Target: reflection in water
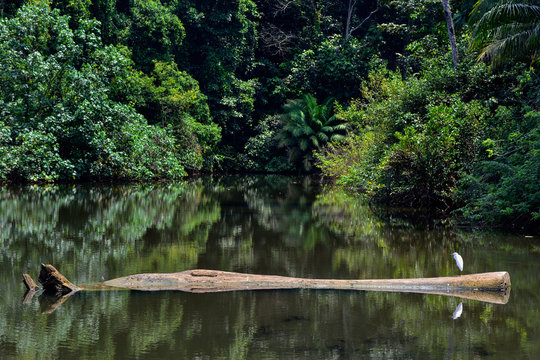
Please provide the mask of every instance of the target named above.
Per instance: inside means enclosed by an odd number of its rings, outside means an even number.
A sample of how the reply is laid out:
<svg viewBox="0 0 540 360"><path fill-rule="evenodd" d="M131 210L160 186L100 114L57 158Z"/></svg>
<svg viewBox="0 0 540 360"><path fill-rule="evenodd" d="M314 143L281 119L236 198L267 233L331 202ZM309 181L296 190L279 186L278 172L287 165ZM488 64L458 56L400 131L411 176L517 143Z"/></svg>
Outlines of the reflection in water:
<svg viewBox="0 0 540 360"><path fill-rule="evenodd" d="M455 320L459 318L462 314L463 309L463 305L464 304L460 303L459 304L454 311L452 315L452 319Z"/></svg>
<svg viewBox="0 0 540 360"><path fill-rule="evenodd" d="M453 358L454 348L454 331L455 325L453 320L452 323L452 330L450 334L449 342L448 343L447 354L446 359L451 359ZM462 303L459 303L459 304L455 309L452 315L452 319L454 320L458 319L461 315L462 313L463 307Z"/></svg>
<svg viewBox="0 0 540 360"><path fill-rule="evenodd" d="M104 186L81 185L29 186L0 190L0 278L3 288L0 297L0 359L39 358L210 358L215 359L248 358L264 359L287 358L301 359L354 358L443 358L448 352L448 341L455 325L457 346L451 353L458 358L540 358L540 317L538 311L540 257L518 238L492 234L474 234L444 230L424 231L392 226L392 221L378 219L361 202L338 193L321 193L317 184L307 179L275 176L207 178L175 183ZM75 284L82 284L142 272L172 272L198 268L316 278L392 278L446 276L456 274L451 252L457 248L467 259L470 272L508 270L515 285L508 305L486 304L467 299L467 321L448 321L448 309L456 305L453 298L430 295L307 290L239 292L213 294L159 293L119 291L76 293L53 313L40 313L49 300L37 296L21 304L24 288L20 282L21 273L28 272L35 277L41 263L52 263Z"/></svg>

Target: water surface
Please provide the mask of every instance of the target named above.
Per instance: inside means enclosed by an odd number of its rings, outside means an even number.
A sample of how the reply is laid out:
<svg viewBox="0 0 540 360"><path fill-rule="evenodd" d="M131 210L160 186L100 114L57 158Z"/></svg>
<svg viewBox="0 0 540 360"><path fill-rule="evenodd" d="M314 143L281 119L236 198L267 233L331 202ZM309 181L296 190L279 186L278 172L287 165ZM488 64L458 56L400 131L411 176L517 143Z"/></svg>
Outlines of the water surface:
<svg viewBox="0 0 540 360"><path fill-rule="evenodd" d="M155 359L179 358L192 359L444 359L540 359L540 242L538 238L451 230L419 230L397 220L375 214L360 201L335 193L324 193L319 185L308 179L279 176L240 176L198 179L175 183L118 185L74 185L6 187L0 188L0 358L5 359ZM506 270L510 273L513 286L508 304L500 305L434 295L341 291L298 290L237 292L210 294L121 291L76 293L50 314L50 299L37 296L23 305L24 290L20 274L27 271L36 279L40 263L52 263L76 285L143 272L173 272L197 268L303 277L352 279L451 276L459 272L450 254L457 250L465 260L464 273ZM455 310L461 302L463 311L457 319Z"/></svg>

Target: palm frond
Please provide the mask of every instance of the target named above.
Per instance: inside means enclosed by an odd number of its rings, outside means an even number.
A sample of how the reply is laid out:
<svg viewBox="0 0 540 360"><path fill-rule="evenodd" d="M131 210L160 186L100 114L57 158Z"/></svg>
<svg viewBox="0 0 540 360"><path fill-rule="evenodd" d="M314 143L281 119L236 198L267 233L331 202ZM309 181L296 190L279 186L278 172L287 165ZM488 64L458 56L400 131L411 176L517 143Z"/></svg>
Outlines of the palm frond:
<svg viewBox="0 0 540 360"><path fill-rule="evenodd" d="M324 134L326 133L320 132L316 134L317 138L321 140L324 143L326 143L329 139L328 135Z"/></svg>
<svg viewBox="0 0 540 360"><path fill-rule="evenodd" d="M531 29L530 26L521 26L514 24L500 25L495 31L496 35L481 51L478 57L481 60L487 60L496 66L500 65L504 60L518 57L519 55L526 56L533 54L538 51L540 30L540 23Z"/></svg>
<svg viewBox="0 0 540 360"><path fill-rule="evenodd" d="M345 140L345 136L340 134L333 134L330 138L331 142L336 142Z"/></svg>
<svg viewBox="0 0 540 360"><path fill-rule="evenodd" d="M310 124L312 128L317 129L321 129L323 127L323 123L322 121L318 119L314 119L312 122L312 124Z"/></svg>
<svg viewBox="0 0 540 360"><path fill-rule="evenodd" d="M311 135L309 139L310 139L311 143L312 144L314 149L318 149L320 146L319 140L318 140L316 135Z"/></svg>
<svg viewBox="0 0 540 360"><path fill-rule="evenodd" d="M473 23L477 23L479 20L488 10L501 3L501 0L477 0L474 5L470 15L470 19Z"/></svg>
<svg viewBox="0 0 540 360"><path fill-rule="evenodd" d="M493 30L505 24L530 24L536 22L540 19L540 6L525 4L506 4L504 5L496 6L485 13L476 24L473 31L474 38L476 39L488 36L493 32Z"/></svg>
<svg viewBox="0 0 540 360"><path fill-rule="evenodd" d="M300 127L295 127L291 132L291 134L295 137L302 137L300 136L304 135L304 128L299 126Z"/></svg>
<svg viewBox="0 0 540 360"><path fill-rule="evenodd" d="M490 62L493 66L497 66L511 59L530 58L534 61L540 52L539 30L540 22L540 1L506 1L478 0L475 5L472 14L478 20L474 28L471 47L481 50L478 59Z"/></svg>
<svg viewBox="0 0 540 360"><path fill-rule="evenodd" d="M325 126L321 128L320 131L322 131L326 133L330 133L334 131L334 127L330 126Z"/></svg>
<svg viewBox="0 0 540 360"><path fill-rule="evenodd" d="M307 139L303 138L301 139L299 139L298 145L299 147L302 151L303 152L307 151L309 147L309 143Z"/></svg>
<svg viewBox="0 0 540 360"><path fill-rule="evenodd" d="M337 119L335 115L334 115L327 117L325 123L327 125L331 124L337 121Z"/></svg>
<svg viewBox="0 0 540 360"><path fill-rule="evenodd" d="M287 101L282 107L283 112L280 116L282 127L277 136L279 147L287 147L289 150L289 162L296 162L302 159L310 166L313 157L312 152L317 149L319 149L331 139L341 139L343 136L335 132L342 132L346 129L346 125L338 122L334 114L334 99L327 99L322 104L318 104L317 99L313 96L309 94L305 94L302 98Z"/></svg>
<svg viewBox="0 0 540 360"><path fill-rule="evenodd" d="M306 124L303 128L303 133L305 136L309 136L313 135L316 131L316 130L309 126L306 126Z"/></svg>
<svg viewBox="0 0 540 360"><path fill-rule="evenodd" d="M346 131L348 127L347 123L340 123L342 124L338 124L333 127L334 129L334 131Z"/></svg>

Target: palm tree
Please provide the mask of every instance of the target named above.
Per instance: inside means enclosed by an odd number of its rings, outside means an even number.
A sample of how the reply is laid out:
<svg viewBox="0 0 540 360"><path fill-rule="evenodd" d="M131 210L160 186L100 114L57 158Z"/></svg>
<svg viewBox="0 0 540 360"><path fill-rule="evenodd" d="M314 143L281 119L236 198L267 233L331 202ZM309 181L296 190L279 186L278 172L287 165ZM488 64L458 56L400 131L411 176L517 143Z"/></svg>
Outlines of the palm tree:
<svg viewBox="0 0 540 360"><path fill-rule="evenodd" d="M533 62L540 56L540 0L478 0L473 8L471 21L476 22L474 29L472 47L480 49L479 59L489 62L495 67L512 59L523 59L527 58Z"/></svg>
<svg viewBox="0 0 540 360"><path fill-rule="evenodd" d="M333 113L333 99L328 99L322 104L317 104L317 99L309 94L305 94L302 98L288 101L283 107L284 112L280 118L283 126L277 136L280 147L287 147L289 155L289 162L296 163L302 162L305 170L311 170L313 159L313 151L319 149L325 144L330 141L338 141L344 138L343 134L346 129L346 124L339 122Z"/></svg>

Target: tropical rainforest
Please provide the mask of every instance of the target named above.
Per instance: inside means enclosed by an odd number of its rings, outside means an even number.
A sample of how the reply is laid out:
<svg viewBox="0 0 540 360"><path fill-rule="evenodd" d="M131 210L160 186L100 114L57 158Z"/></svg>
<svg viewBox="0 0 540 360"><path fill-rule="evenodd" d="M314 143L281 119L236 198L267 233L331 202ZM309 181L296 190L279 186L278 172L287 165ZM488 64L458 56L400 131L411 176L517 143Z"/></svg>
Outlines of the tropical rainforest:
<svg viewBox="0 0 540 360"><path fill-rule="evenodd" d="M35 182L175 179L202 172L317 173L338 187L389 207L426 208L434 214L452 214L465 222L486 226L539 229L540 209L540 0L60 0L1 0L0 5L0 182Z"/></svg>

